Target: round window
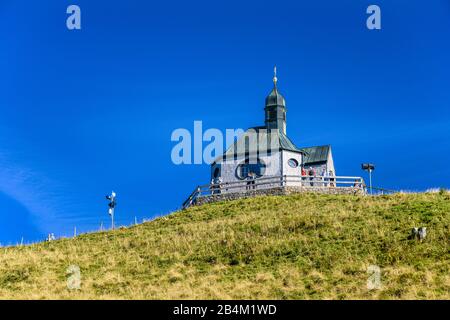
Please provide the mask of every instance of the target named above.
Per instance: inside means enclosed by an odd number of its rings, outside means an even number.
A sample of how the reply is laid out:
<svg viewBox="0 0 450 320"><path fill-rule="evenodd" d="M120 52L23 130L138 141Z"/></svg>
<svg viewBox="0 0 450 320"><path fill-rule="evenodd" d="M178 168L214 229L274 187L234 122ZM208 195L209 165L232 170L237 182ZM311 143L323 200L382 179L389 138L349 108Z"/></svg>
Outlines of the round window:
<svg viewBox="0 0 450 320"><path fill-rule="evenodd" d="M299 164L297 160L292 158L288 160L288 162L289 166L293 168L297 168Z"/></svg>

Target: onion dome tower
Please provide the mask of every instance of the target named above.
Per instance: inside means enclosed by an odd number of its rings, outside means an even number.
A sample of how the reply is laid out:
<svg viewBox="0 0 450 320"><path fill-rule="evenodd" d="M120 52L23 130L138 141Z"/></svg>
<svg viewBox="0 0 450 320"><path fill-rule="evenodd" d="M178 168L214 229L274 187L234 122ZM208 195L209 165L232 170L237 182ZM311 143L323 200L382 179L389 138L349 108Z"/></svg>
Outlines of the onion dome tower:
<svg viewBox="0 0 450 320"><path fill-rule="evenodd" d="M279 130L284 134L286 134L286 105L284 97L278 92L277 85L278 80L277 75L277 70L275 65L274 70L274 75L273 80L274 86L270 94L266 97L265 104L265 125L267 129L275 129Z"/></svg>

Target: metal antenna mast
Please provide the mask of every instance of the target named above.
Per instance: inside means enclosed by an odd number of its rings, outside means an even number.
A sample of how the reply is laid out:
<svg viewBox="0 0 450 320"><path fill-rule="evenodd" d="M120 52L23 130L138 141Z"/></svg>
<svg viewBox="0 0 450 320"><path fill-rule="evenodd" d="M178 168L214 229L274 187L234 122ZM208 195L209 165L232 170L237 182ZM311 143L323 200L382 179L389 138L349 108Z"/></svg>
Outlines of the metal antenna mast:
<svg viewBox="0 0 450 320"><path fill-rule="evenodd" d="M108 207L109 205L108 214L110 215L111 219L111 226L113 231L115 229L114 218L114 212L116 204L116 194L113 190L111 193L111 195L105 197L107 198L105 199L109 200Z"/></svg>

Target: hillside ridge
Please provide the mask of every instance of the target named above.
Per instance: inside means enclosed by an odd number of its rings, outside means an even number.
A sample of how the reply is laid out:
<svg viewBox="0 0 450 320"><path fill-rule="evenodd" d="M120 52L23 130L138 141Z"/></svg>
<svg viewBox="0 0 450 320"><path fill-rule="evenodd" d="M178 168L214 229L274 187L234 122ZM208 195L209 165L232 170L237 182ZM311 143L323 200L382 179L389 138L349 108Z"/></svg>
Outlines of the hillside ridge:
<svg viewBox="0 0 450 320"><path fill-rule="evenodd" d="M0 250L0 298L27 299L305 299L450 299L449 257L450 193L403 194L371 197L367 196L306 194L283 196L264 196L193 207L140 225L113 231L80 235L80 237ZM426 226L429 234L423 242L407 240L411 227ZM373 279L372 268L380 270L379 282L375 288L369 284ZM80 276L79 290L72 286L77 270Z"/></svg>

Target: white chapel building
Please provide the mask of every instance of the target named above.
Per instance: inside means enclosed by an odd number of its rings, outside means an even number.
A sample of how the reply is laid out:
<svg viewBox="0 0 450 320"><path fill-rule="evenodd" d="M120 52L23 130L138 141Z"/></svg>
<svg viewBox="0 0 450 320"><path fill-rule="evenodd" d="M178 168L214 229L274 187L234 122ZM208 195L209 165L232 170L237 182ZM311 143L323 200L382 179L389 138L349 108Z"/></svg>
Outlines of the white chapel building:
<svg viewBox="0 0 450 320"><path fill-rule="evenodd" d="M284 176L301 176L303 167L303 173L309 175L311 170L317 176L336 176L332 152L330 145L307 147L298 148L286 134L286 101L278 90L277 85L276 68L273 80L274 87L265 100L265 120L264 125L250 128L219 157L211 165L211 181L219 181L223 183L237 182L245 180L249 174L257 178Z"/></svg>

